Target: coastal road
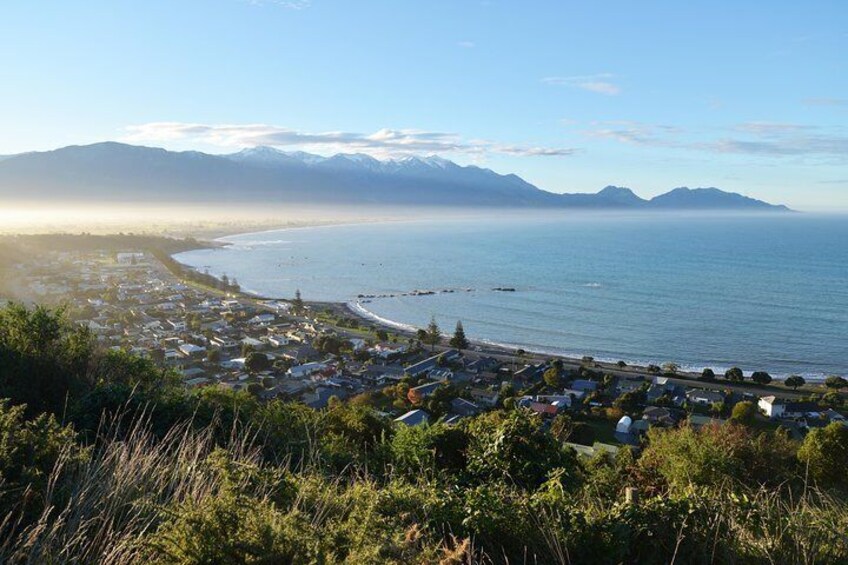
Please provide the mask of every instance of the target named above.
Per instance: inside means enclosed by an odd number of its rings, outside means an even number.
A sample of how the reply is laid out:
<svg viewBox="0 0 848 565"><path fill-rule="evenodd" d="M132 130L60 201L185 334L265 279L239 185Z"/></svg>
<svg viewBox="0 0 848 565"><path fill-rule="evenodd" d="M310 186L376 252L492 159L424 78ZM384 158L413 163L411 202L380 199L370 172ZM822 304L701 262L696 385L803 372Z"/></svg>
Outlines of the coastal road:
<svg viewBox="0 0 848 565"><path fill-rule="evenodd" d="M615 364L596 362L585 366L581 360L567 357L540 354L528 352L519 357L516 349L476 342L472 342L472 349L463 351L464 355L472 360L484 357L491 357L505 363L520 365L544 362L551 359L561 359L566 369L576 370L582 366L621 378L643 377L650 380L655 376L667 376L663 374L658 375L648 372L646 367L633 365L622 368ZM779 384L764 386L758 385L750 381L735 383L721 379L712 382L700 380L697 373L678 372L673 376L668 376L669 381L677 385L720 391L727 390L742 394L747 392L759 396L774 395L785 398L799 399L808 395L810 390L794 391ZM369 327L383 329L391 333L413 337L414 333L391 326L382 324L351 309L346 304L336 303L320 303L321 308L330 308L340 314L356 317ZM434 351L439 352L450 350L450 347L437 346ZM345 328L336 328L340 332L345 332Z"/></svg>

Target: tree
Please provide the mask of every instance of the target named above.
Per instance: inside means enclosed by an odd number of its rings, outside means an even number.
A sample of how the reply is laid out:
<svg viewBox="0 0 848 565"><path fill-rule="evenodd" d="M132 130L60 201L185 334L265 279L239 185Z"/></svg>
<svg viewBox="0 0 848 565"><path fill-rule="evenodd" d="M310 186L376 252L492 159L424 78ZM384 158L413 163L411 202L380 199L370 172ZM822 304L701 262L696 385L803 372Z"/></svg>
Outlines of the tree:
<svg viewBox="0 0 848 565"><path fill-rule="evenodd" d="M266 354L253 351L245 358L245 369L251 373L254 373L264 371L271 367L271 363Z"/></svg>
<svg viewBox="0 0 848 565"><path fill-rule="evenodd" d="M796 375L791 375L785 379L784 384L785 386L793 388L793 390L797 390L800 387L804 386L807 383L803 377Z"/></svg>
<svg viewBox="0 0 848 565"><path fill-rule="evenodd" d="M614 406L623 410L626 412L632 412L638 409L642 402L642 395L637 392L625 392L616 398L613 403Z"/></svg>
<svg viewBox="0 0 848 565"><path fill-rule="evenodd" d="M844 388L848 387L848 381L843 377L834 375L832 376L828 376L825 380L825 385L829 388L840 390Z"/></svg>
<svg viewBox="0 0 848 565"><path fill-rule="evenodd" d="M321 334L314 339L313 346L322 353L329 353L335 355L339 355L343 347L351 344L334 334Z"/></svg>
<svg viewBox="0 0 848 565"><path fill-rule="evenodd" d="M833 391L829 391L822 396L820 404L822 404L829 407L836 408L840 407L842 404L842 398L839 393Z"/></svg>
<svg viewBox="0 0 848 565"><path fill-rule="evenodd" d="M673 362L665 362L662 367L665 372L674 374L675 373L679 370L679 365Z"/></svg>
<svg viewBox="0 0 848 565"><path fill-rule="evenodd" d="M742 370L738 367L732 367L725 372L725 377L728 381L737 382L744 382L744 376Z"/></svg>
<svg viewBox="0 0 848 565"><path fill-rule="evenodd" d="M750 425L754 420L757 413L757 409L753 402L747 401L742 401L735 404L732 410L731 420L745 425Z"/></svg>
<svg viewBox="0 0 848 565"><path fill-rule="evenodd" d="M763 371L754 371L751 377L752 381L760 385L766 385L770 384L773 379L767 372Z"/></svg>
<svg viewBox="0 0 848 565"><path fill-rule="evenodd" d="M705 381L714 381L715 379L715 374L712 368L704 368L701 375L701 379Z"/></svg>
<svg viewBox="0 0 848 565"><path fill-rule="evenodd" d="M573 431L575 424L569 415L562 413L564 414L558 414L554 419L551 425L550 431L554 438L561 442L568 441Z"/></svg>
<svg viewBox="0 0 848 565"><path fill-rule="evenodd" d="M296 289L294 298L291 302L291 309L294 314L302 314L305 309L305 305L302 299L300 290Z"/></svg>
<svg viewBox="0 0 848 565"><path fill-rule="evenodd" d="M503 382L499 390L498 397L498 402L503 406L506 400L514 397L516 393L514 386L508 382Z"/></svg>
<svg viewBox="0 0 848 565"><path fill-rule="evenodd" d="M208 362L216 364L220 362L221 358L221 354L219 349L211 349L208 353L207 358Z"/></svg>
<svg viewBox="0 0 848 565"><path fill-rule="evenodd" d="M457 321L454 333L452 337L449 342L452 347L461 351L468 348L469 344L465 334L463 326L461 321Z"/></svg>
<svg viewBox="0 0 848 565"><path fill-rule="evenodd" d="M809 432L798 451L798 457L801 462L806 464L812 477L822 483L835 486L848 486L848 476L845 472L845 463L848 459L848 429L835 421L824 428L813 429Z"/></svg>
<svg viewBox="0 0 848 565"><path fill-rule="evenodd" d="M723 401L719 401L710 404L710 413L717 417L721 417L724 413L726 409L726 403Z"/></svg>
<svg viewBox="0 0 848 565"><path fill-rule="evenodd" d="M376 336L378 340L383 341L388 341L389 337L388 338L388 333L383 329L378 329L376 332Z"/></svg>
<svg viewBox="0 0 848 565"><path fill-rule="evenodd" d="M544 371L543 375L543 379L546 385L557 390L560 386L561 382L560 373L554 365Z"/></svg>
<svg viewBox="0 0 848 565"><path fill-rule="evenodd" d="M441 334L439 326L437 325L435 317L433 316L427 328L426 332L426 336L425 343L431 346L431 351L435 350L435 346L439 344L441 340Z"/></svg>

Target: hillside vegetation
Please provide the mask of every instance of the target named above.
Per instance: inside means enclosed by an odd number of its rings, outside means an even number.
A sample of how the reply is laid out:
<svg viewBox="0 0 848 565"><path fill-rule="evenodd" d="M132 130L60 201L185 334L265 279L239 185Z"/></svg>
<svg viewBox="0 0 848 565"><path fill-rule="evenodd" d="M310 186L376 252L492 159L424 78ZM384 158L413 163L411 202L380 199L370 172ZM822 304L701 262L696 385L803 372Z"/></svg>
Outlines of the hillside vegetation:
<svg viewBox="0 0 848 565"><path fill-rule="evenodd" d="M166 564L279 563L848 563L848 476L848 428L835 425L811 432L801 444L779 431L761 433L739 425L651 432L643 449L581 461L563 441L568 431L555 424L549 432L535 416L521 409L493 411L452 426L399 427L365 405L335 403L321 412L279 401L260 403L248 394L209 389L186 392L176 376L141 358L99 348L87 330L70 324L61 311L10 305L0 311L0 398L0 540L0 563L159 563ZM626 488L636 488L637 500L625 501Z"/></svg>

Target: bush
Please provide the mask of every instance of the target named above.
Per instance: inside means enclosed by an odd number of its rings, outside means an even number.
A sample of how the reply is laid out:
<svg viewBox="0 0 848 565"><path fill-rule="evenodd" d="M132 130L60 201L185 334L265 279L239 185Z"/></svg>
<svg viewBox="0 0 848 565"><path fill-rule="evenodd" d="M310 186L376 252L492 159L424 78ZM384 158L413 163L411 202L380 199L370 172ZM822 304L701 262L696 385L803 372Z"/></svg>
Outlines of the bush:
<svg viewBox="0 0 848 565"><path fill-rule="evenodd" d="M754 434L744 427L730 423L724 426L710 425L697 430L688 426L672 430L651 429L648 434L649 444L639 461L638 467L644 481L656 487L668 488L681 493L691 486L702 487L720 487L730 484L742 484L755 487L761 485L778 485L796 475L795 445L782 434Z"/></svg>
<svg viewBox="0 0 848 565"><path fill-rule="evenodd" d="M472 420L469 425L468 467L470 472L482 480L500 479L527 488L534 488L541 484L555 467L576 470L576 461L571 450L564 451L550 433L542 429L540 418L526 409L518 409L505 413L486 413Z"/></svg>
<svg viewBox="0 0 848 565"><path fill-rule="evenodd" d="M732 410L731 420L738 423L748 425L754 422L757 414L757 407L753 402L747 401L742 401L735 404Z"/></svg>
<svg viewBox="0 0 848 565"><path fill-rule="evenodd" d="M798 459L807 466L812 477L823 484L844 488L848 487L848 476L845 472L845 466L848 461L848 428L834 422L825 427L811 430L805 438L798 451Z"/></svg>

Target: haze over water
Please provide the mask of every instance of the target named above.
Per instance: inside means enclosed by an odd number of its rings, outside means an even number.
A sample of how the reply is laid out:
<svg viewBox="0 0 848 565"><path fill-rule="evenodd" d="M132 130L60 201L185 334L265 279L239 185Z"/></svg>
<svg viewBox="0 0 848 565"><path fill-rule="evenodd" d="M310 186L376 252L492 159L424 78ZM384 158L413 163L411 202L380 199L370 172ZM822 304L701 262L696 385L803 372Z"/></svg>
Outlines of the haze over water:
<svg viewBox="0 0 848 565"><path fill-rule="evenodd" d="M177 256L178 260L215 274L236 277L245 289L269 296L290 297L298 287L306 300L356 302L358 295L402 294L417 290L456 291L425 296L398 296L358 300L375 317L421 328L433 314L447 333L460 318L471 338L557 353L643 363L673 361L688 368L741 366L745 371L766 370L777 376L795 373L811 377L848 372L848 222L845 217L802 215L727 216L599 215L589 213L520 215L349 225L274 231L223 238L232 245L224 249L194 251ZM515 292L494 291L495 287L515 287Z"/></svg>

